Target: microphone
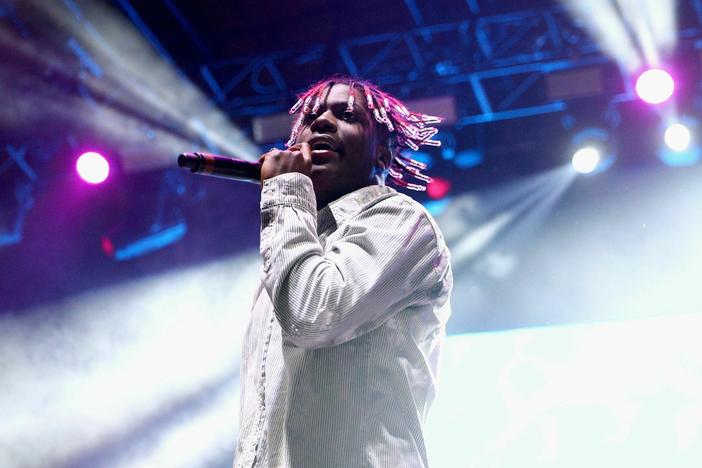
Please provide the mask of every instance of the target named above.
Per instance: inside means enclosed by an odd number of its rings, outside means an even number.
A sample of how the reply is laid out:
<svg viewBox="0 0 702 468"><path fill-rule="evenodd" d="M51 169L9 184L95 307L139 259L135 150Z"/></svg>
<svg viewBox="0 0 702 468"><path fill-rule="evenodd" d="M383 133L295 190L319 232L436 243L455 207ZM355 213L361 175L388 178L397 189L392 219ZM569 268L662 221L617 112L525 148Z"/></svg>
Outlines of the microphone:
<svg viewBox="0 0 702 468"><path fill-rule="evenodd" d="M248 161L240 159L214 155L206 153L195 152L193 153L183 153L178 156L178 166L184 168L189 169L194 173L198 173L218 177L256 183L260 182L261 174L261 163Z"/></svg>

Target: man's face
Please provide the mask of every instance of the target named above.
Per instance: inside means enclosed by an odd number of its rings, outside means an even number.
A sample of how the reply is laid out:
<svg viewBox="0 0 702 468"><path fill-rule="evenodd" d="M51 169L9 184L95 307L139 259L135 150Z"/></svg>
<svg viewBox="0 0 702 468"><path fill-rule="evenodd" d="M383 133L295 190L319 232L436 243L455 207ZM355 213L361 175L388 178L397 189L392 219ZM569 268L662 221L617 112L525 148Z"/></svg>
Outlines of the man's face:
<svg viewBox="0 0 702 468"><path fill-rule="evenodd" d="M316 116L309 114L297 139L298 143L307 142L312 150L312 162L311 177L314 187L318 208L324 207L330 202L359 188L375 183L372 175L379 153L383 151L378 145L374 122L368 112L364 97L356 92L353 112L347 111L349 86L345 84L335 84L322 95L322 103Z"/></svg>

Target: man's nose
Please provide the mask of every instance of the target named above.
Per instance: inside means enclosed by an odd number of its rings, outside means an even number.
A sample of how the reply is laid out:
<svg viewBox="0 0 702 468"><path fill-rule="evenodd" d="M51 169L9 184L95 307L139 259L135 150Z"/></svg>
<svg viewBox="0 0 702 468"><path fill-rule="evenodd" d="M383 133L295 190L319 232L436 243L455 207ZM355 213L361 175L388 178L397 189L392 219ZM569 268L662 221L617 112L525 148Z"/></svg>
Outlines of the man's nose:
<svg viewBox="0 0 702 468"><path fill-rule="evenodd" d="M312 132L321 133L332 133L336 131L336 125L334 122L329 110L327 110L316 117L312 124L310 128Z"/></svg>

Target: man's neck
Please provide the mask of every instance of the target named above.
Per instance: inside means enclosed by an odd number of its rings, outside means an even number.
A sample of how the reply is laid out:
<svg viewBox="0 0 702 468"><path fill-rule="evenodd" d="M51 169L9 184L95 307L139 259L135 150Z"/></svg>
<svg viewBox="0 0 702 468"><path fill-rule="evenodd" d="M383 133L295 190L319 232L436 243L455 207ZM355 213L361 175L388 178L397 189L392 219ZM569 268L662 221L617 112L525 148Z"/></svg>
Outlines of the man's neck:
<svg viewBox="0 0 702 468"><path fill-rule="evenodd" d="M352 189L329 197L325 200L321 200L317 196L317 212L321 211L323 208L345 196L356 191L368 186L377 185L381 185L375 180L370 180L365 184Z"/></svg>

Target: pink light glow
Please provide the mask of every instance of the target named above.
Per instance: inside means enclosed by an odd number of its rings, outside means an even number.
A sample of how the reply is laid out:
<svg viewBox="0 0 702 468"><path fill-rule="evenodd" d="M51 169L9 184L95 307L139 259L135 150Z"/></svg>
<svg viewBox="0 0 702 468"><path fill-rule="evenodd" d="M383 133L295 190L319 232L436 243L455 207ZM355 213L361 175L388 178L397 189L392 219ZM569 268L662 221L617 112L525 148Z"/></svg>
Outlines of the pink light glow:
<svg viewBox="0 0 702 468"><path fill-rule="evenodd" d="M644 101L650 104L659 104L668 100L673 94L675 87L675 83L672 77L667 71L660 69L650 69L640 75L636 83L636 91L639 97Z"/></svg>
<svg viewBox="0 0 702 468"><path fill-rule="evenodd" d="M76 163L76 169L80 177L85 181L92 184L98 184L106 180L109 174L109 163L103 156L95 152L86 152L79 157Z"/></svg>
<svg viewBox="0 0 702 468"><path fill-rule="evenodd" d="M427 194L430 198L434 200L438 200L444 198L449 192L451 188L451 181L437 177L434 177L427 187Z"/></svg>

